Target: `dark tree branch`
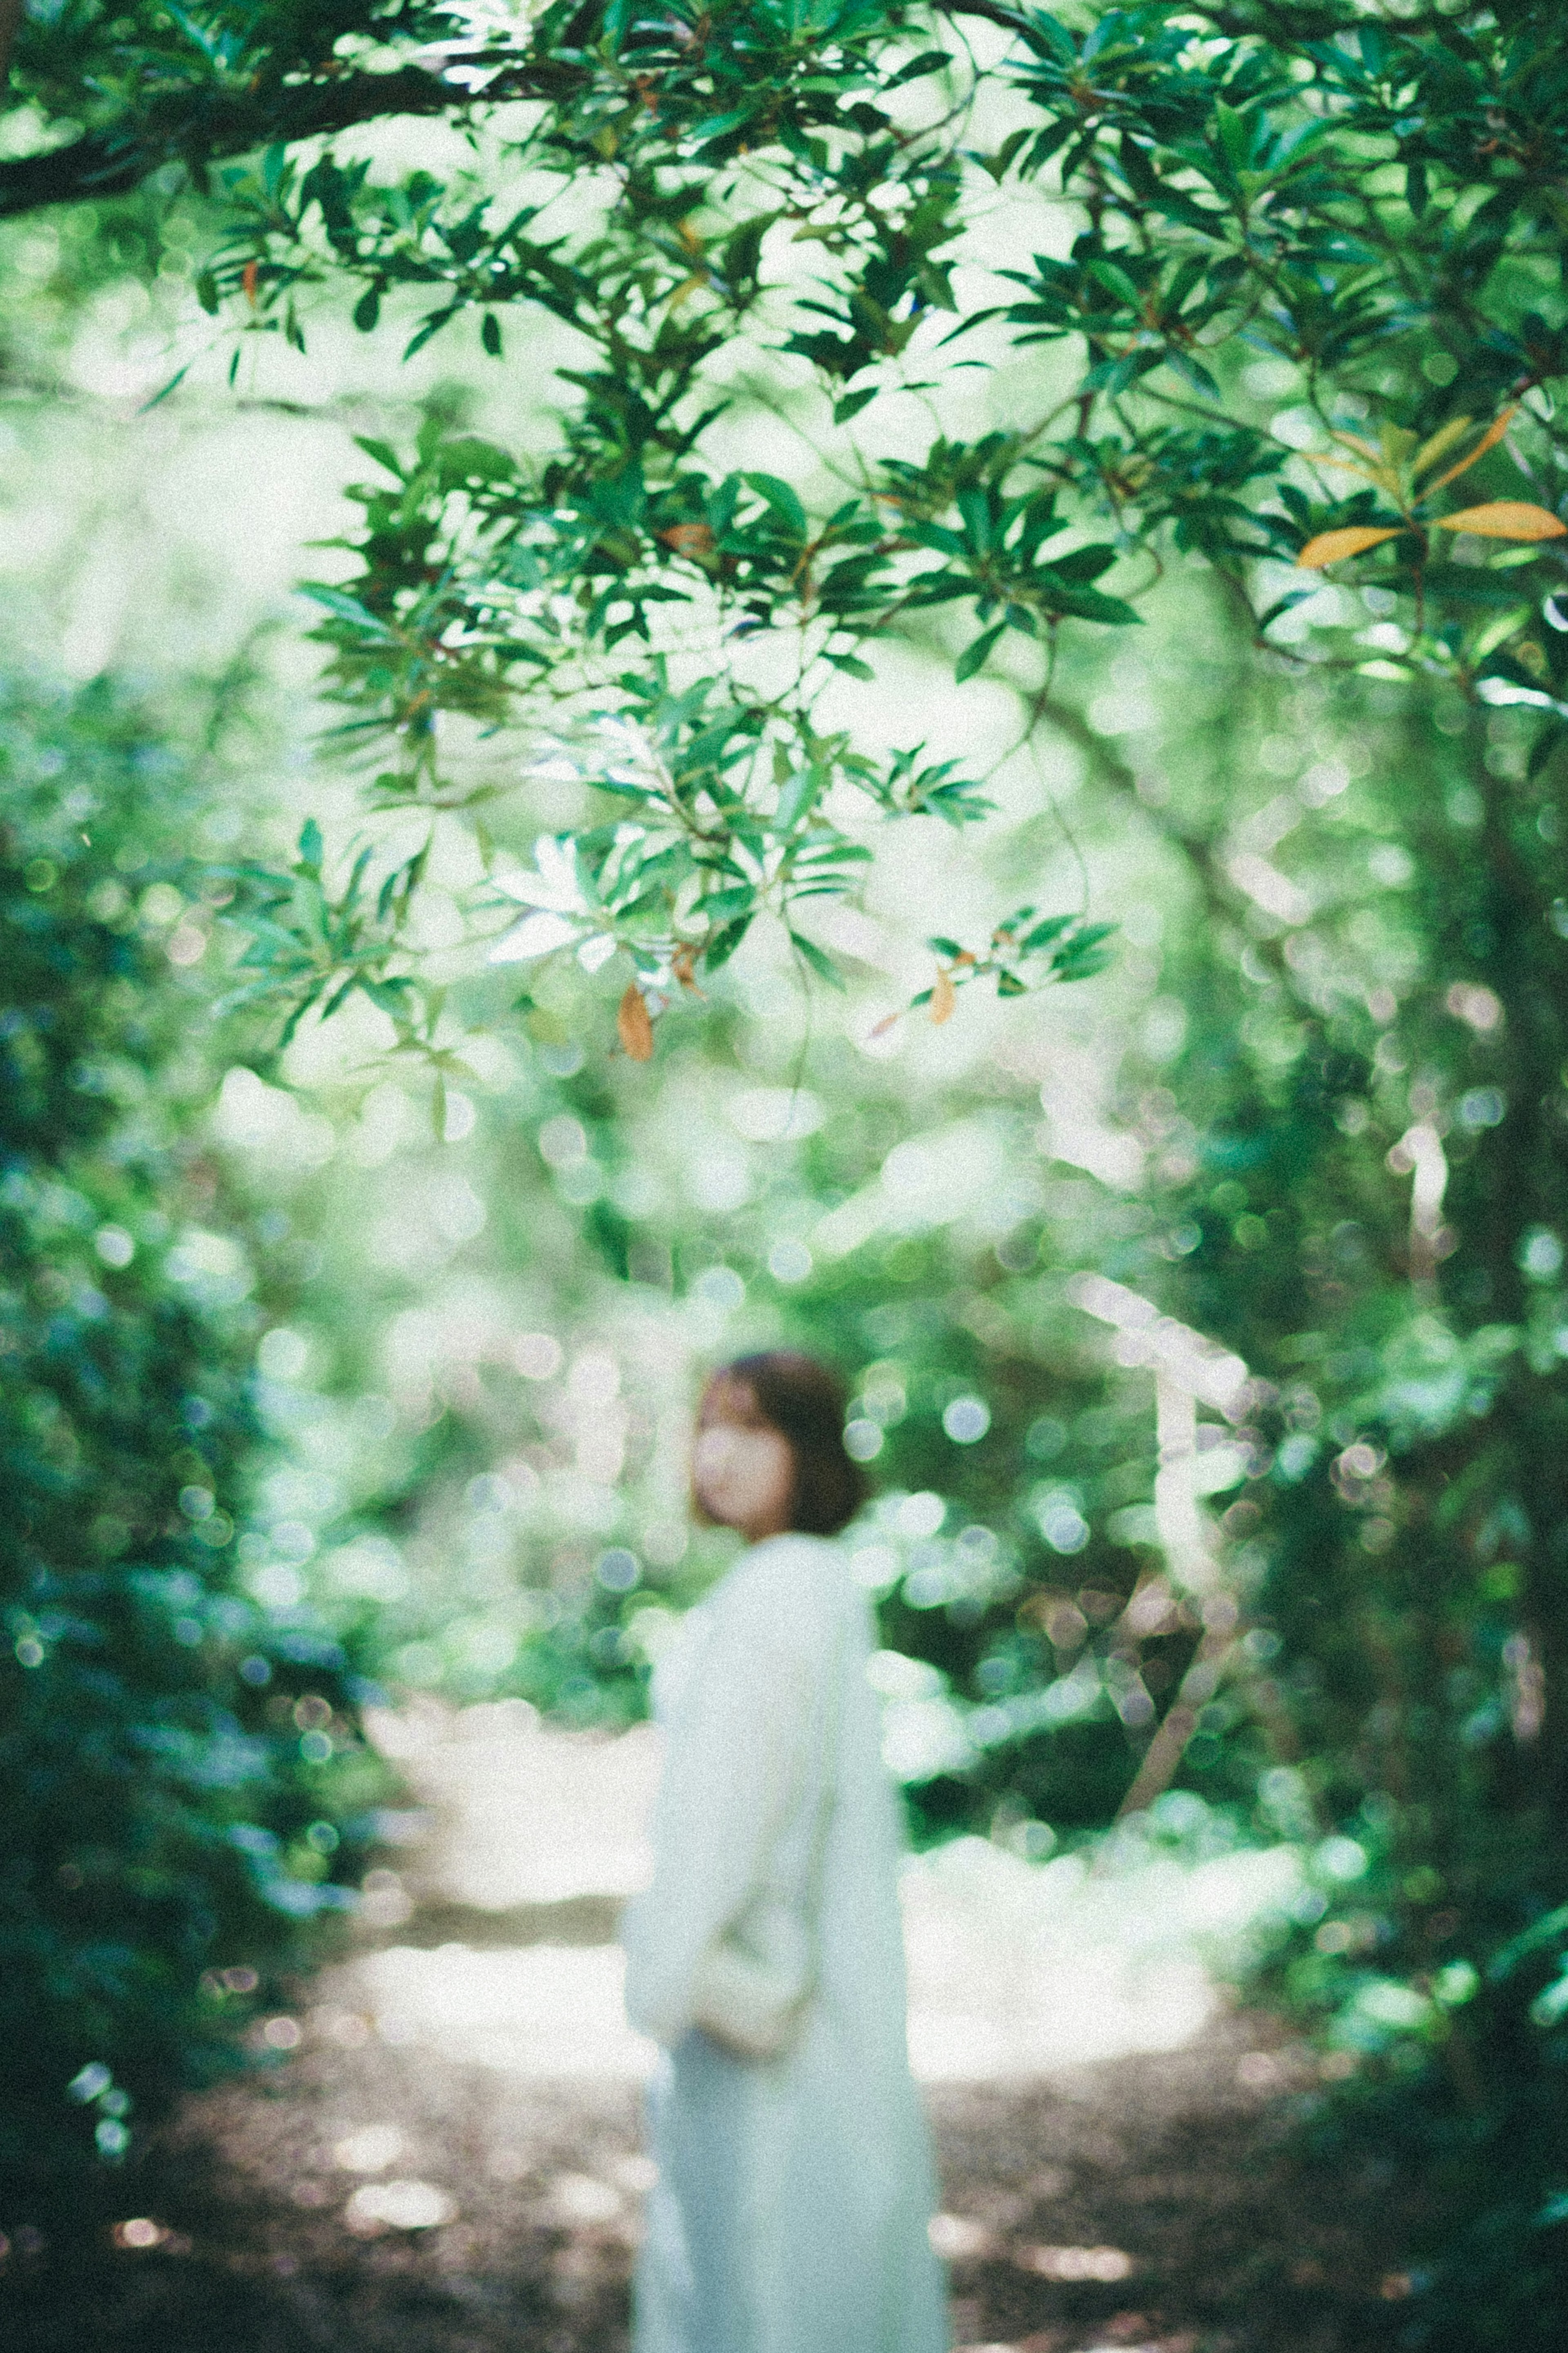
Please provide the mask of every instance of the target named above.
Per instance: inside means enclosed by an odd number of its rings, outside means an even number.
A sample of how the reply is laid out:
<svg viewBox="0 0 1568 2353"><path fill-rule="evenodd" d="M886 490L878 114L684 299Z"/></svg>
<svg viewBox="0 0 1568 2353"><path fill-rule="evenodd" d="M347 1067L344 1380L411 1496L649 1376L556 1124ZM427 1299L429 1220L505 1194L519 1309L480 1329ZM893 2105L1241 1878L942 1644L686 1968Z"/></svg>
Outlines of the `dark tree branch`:
<svg viewBox="0 0 1568 2353"><path fill-rule="evenodd" d="M289 144L386 117L456 113L499 91L470 92L423 69L410 66L387 73L361 74L255 90L201 90L157 101L134 117L41 154L0 162L0 217L49 206L126 195L164 164L176 162L192 168L280 142ZM505 96L549 95L547 86L559 79L545 69L531 90L521 75L506 76Z"/></svg>
<svg viewBox="0 0 1568 2353"><path fill-rule="evenodd" d="M250 90L195 87L159 97L144 109L43 153L0 162L0 218L53 206L127 195L171 162L197 173L205 165L279 142L289 145L384 118L452 116L479 106L521 99L559 99L581 78L582 69L542 57L504 60L481 89L469 89L420 67L288 82ZM934 14L982 18L1007 30L1017 30L1026 19L1001 0L936 0ZM21 19L23 0L0 0L0 86L10 39ZM495 64L494 52L478 51L450 63Z"/></svg>
<svg viewBox="0 0 1568 2353"><path fill-rule="evenodd" d="M23 15L24 0L0 0L0 92L4 91L7 77L11 54Z"/></svg>

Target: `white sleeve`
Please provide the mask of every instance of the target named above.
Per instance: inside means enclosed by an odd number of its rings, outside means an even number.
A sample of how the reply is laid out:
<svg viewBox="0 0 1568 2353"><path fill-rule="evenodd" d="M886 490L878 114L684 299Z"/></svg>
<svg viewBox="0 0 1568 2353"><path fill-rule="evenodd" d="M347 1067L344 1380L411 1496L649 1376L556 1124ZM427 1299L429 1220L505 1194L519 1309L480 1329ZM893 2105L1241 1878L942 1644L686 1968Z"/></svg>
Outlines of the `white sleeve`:
<svg viewBox="0 0 1568 2353"><path fill-rule="evenodd" d="M654 1873L650 1887L626 1908L621 1932L626 1956L626 2007L634 2026L670 2047L690 2028L698 1966L717 1938L740 1916L758 1885L803 1784L808 1736L826 1647L816 1578L794 1577L750 1577L740 1591L721 1597L710 1632L670 1730L653 1821Z"/></svg>

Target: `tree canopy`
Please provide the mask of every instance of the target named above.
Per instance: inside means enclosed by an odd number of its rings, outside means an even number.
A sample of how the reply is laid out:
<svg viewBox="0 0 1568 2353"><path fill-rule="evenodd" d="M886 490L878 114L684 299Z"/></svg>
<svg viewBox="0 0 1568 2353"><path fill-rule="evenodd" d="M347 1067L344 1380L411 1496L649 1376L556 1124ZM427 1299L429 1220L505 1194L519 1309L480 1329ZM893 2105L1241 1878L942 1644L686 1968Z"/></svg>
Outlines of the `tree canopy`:
<svg viewBox="0 0 1568 2353"><path fill-rule="evenodd" d="M1128 627L1170 568L1213 567L1268 662L1344 663L1553 711L1563 664L1553 381L1564 364L1559 296L1563 43L1540 6L1404 16L1352 7L1141 7L1068 18L983 4L928 11L824 0L638 16L628 7L548 8L525 27L438 8L68 11L25 24L11 79L35 151L0 162L0 205L16 208L188 182L215 206L218 232L195 286L236 369L253 337L303 344L339 312L415 352L439 334L512 366L539 350L558 362L527 451L429 423L410 449L367 438L363 522L334 579L313 586L346 750L367 768L366 815L456 820L490 862L486 809L550 762L571 765L604 796L602 817L474 891L471 916L502 964L574 955L621 976L620 1042L642 1059L665 1006L723 962L763 909L784 920L804 973L835 977L813 910L853 890L883 826L928 811L963 827L985 810L984 782L922 747L861 741L852 686L895 641L949 645L958 684L992 667L1017 687L1022 740L1051 728L1061 632ZM406 827L373 827L351 870L326 867L310 834L291 873L252 878L254 991L291 1018L362 989L413 1039L435 1039L410 929L426 857L386 850ZM935 939L931 1018L984 980L1009 995L1096 969L1107 931L1083 909L1022 907L975 940ZM932 394L977 369L995 382L994 423L967 440L930 429ZM1389 600L1377 648L1356 644L1305 575L1329 571ZM734 461L741 405L779 418L773 466ZM455 138L411 170L396 121L440 115ZM1272 359L1296 396L1274 414L1242 381L1249 353Z"/></svg>

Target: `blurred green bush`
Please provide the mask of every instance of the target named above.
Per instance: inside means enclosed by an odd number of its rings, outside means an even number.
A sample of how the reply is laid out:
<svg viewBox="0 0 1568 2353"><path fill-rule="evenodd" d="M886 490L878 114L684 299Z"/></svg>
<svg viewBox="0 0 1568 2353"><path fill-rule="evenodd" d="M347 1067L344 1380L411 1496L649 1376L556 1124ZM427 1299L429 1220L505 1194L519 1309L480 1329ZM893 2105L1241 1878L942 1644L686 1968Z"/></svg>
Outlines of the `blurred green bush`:
<svg viewBox="0 0 1568 2353"><path fill-rule="evenodd" d="M200 729L198 710L153 711L100 681L70 697L7 681L0 692L0 1451L6 1507L0 1520L0 1768L7 1811L0 1883L0 2219L11 2224L79 2205L88 2183L125 2160L174 2094L250 2053L279 2058L297 2037L286 2012L295 1979L353 1897L384 1775L354 1727L359 1683L342 1647L306 1609L263 1609L247 1590L236 1562L258 1435L247 1373L254 1344L244 1248L215 1209L214 1174L181 1136L191 1109L210 1090L205 991L188 973L189 942L206 915L188 851L202 790L167 744Z"/></svg>

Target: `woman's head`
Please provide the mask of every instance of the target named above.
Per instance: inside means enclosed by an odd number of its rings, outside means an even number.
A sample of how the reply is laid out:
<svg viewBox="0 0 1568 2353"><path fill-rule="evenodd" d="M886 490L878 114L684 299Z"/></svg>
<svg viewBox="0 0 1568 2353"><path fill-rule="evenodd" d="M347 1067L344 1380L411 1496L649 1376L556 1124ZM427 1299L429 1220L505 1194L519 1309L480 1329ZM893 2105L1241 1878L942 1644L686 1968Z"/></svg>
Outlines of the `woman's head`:
<svg viewBox="0 0 1568 2353"><path fill-rule="evenodd" d="M700 1511L721 1525L736 1527L752 1541L785 1531L835 1535L853 1516L864 1493L862 1475L844 1446L845 1392L837 1377L808 1356L790 1351L768 1351L739 1358L710 1378L700 1403L693 1460L693 1492Z"/></svg>

